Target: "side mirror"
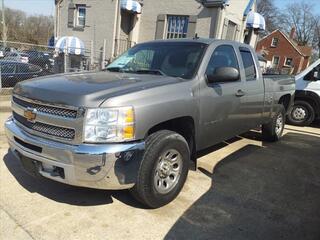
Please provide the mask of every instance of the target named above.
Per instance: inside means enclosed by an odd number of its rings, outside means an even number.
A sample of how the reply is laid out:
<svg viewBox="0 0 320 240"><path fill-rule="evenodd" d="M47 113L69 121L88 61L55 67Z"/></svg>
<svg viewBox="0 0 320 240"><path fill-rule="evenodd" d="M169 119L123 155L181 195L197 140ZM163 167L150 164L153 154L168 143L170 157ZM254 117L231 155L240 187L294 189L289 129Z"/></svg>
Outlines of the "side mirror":
<svg viewBox="0 0 320 240"><path fill-rule="evenodd" d="M232 82L237 81L240 79L240 75L239 71L235 68L231 67L219 67L221 68L216 68L214 72L211 74L207 74L207 79L209 83L226 82Z"/></svg>

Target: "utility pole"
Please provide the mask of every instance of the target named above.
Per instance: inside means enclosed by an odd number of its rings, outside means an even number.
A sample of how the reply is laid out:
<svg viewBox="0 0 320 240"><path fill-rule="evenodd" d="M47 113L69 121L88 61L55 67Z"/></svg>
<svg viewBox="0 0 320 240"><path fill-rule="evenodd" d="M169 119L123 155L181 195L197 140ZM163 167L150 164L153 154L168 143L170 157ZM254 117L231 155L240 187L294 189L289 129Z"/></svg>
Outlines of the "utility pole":
<svg viewBox="0 0 320 240"><path fill-rule="evenodd" d="M2 0L2 28L3 26L2 31L2 38L4 47L6 47L7 35L6 25L5 18L5 11L4 0Z"/></svg>

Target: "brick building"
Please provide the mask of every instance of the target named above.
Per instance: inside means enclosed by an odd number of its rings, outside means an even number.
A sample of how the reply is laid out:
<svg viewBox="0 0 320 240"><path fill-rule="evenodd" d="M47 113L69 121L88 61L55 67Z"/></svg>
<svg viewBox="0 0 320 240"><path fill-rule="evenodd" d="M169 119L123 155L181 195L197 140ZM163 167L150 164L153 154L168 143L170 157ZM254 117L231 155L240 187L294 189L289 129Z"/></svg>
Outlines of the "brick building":
<svg viewBox="0 0 320 240"><path fill-rule="evenodd" d="M312 48L308 46L301 46L294 40L295 30L296 29L292 29L289 37L279 30L275 30L270 34L260 40L257 44L256 51L262 54L266 58L267 62L267 68L272 72L278 72L286 74L296 74L304 70L309 65L310 59L312 52Z"/></svg>

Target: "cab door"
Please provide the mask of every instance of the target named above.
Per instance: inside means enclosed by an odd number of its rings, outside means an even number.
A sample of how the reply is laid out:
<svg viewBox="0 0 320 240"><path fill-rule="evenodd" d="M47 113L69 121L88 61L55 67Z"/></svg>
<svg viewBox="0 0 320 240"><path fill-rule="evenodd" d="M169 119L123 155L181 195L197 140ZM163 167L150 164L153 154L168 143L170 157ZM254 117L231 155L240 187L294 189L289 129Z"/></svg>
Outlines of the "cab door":
<svg viewBox="0 0 320 240"><path fill-rule="evenodd" d="M14 87L17 81L16 76L16 64L14 63L5 63L1 65L1 81L2 87Z"/></svg>
<svg viewBox="0 0 320 240"><path fill-rule="evenodd" d="M297 87L298 90L303 90L315 92L320 96L320 64L319 64L316 66L304 76L302 80L298 80L297 83L298 86Z"/></svg>
<svg viewBox="0 0 320 240"><path fill-rule="evenodd" d="M265 93L264 89L265 89L262 75L259 73L257 64L258 60L254 56L252 50L246 47L241 46L238 50L240 52L241 60L241 73L243 77L244 96L243 98L244 100L241 107L242 110L244 123L247 131L258 126L261 124L262 120L264 105L264 99Z"/></svg>
<svg viewBox="0 0 320 240"><path fill-rule="evenodd" d="M244 117L241 111L243 84L241 78L238 81L230 82L208 83L206 76L202 82L201 80L200 91L200 137L198 140L200 149L210 146L232 137L242 132L242 126ZM239 64L235 49L232 45L224 44L218 46L212 50L211 55L206 68L205 74L205 77L208 73L213 72L218 68L223 67L233 67L239 71Z"/></svg>

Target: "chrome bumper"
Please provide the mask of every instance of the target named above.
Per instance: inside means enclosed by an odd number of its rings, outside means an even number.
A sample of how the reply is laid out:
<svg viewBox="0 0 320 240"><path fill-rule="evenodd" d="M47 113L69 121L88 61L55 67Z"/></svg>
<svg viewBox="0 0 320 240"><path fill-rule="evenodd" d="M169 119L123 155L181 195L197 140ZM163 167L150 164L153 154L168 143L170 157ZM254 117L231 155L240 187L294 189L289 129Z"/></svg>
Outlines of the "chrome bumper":
<svg viewBox="0 0 320 240"><path fill-rule="evenodd" d="M5 130L12 153L21 161L24 159L30 159L37 173L42 176L60 182L76 186L103 189L127 189L134 186L142 157L144 149L144 142L127 143L119 144L94 144L71 145L49 140L32 135L19 128L13 119L9 118L5 124Z"/></svg>

